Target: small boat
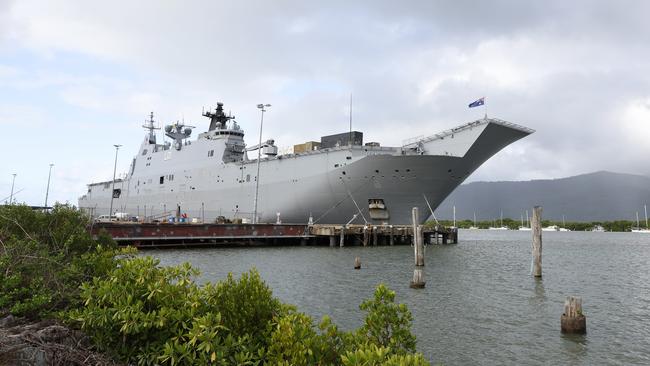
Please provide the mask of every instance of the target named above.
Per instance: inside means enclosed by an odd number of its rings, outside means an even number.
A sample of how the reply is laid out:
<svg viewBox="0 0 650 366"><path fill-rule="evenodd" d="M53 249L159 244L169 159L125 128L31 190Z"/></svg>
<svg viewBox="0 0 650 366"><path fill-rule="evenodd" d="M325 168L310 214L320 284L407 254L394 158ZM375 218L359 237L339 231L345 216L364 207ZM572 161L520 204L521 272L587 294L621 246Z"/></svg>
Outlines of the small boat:
<svg viewBox="0 0 650 366"><path fill-rule="evenodd" d="M528 210L526 210L526 220L527 226L524 226L523 218L523 214L521 217L521 226L517 229L520 231L531 231L532 229L530 226L529 221Z"/></svg>
<svg viewBox="0 0 650 366"><path fill-rule="evenodd" d="M500 221L500 226L498 227L489 227L489 230L509 230L509 228L503 225L503 213L501 210Z"/></svg>
<svg viewBox="0 0 650 366"><path fill-rule="evenodd" d="M560 231L560 228L556 225L550 225L550 226L542 228L542 231Z"/></svg>
<svg viewBox="0 0 650 366"><path fill-rule="evenodd" d="M562 215L563 227L560 227L558 231L564 232L568 232L572 230L565 228L566 224L565 223L565 215Z"/></svg>
<svg viewBox="0 0 650 366"><path fill-rule="evenodd" d="M636 228L632 228L630 232L639 233L650 233L650 228L648 228L648 224L647 207L648 206L644 205L644 209L646 225L646 228L640 228L639 221L639 216L637 211L636 216L637 225Z"/></svg>
<svg viewBox="0 0 650 366"><path fill-rule="evenodd" d="M477 230L479 229L476 224L476 214L474 211L474 217L473 215L474 220L473 221L473 225L468 228L471 230Z"/></svg>
<svg viewBox="0 0 650 366"><path fill-rule="evenodd" d="M607 231L602 227L604 226L599 225L595 225L592 229L591 231L594 232L603 232Z"/></svg>

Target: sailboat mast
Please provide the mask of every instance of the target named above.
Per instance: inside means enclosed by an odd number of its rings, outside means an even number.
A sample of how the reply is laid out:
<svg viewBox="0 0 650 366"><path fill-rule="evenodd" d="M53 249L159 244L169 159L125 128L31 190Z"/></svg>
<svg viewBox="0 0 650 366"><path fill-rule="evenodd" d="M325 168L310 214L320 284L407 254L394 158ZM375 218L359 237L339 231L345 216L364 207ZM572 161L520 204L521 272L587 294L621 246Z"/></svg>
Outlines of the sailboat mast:
<svg viewBox="0 0 650 366"><path fill-rule="evenodd" d="M521 216L521 226L523 227L524 226L523 221L523 214L519 215Z"/></svg>
<svg viewBox="0 0 650 366"><path fill-rule="evenodd" d="M453 209L453 227L456 227L456 208L454 204Z"/></svg>
<svg viewBox="0 0 650 366"><path fill-rule="evenodd" d="M503 227L503 212L501 209L500 214L500 226Z"/></svg>
<svg viewBox="0 0 650 366"><path fill-rule="evenodd" d="M647 207L644 203L644 208L645 218L646 230L648 227L648 220Z"/></svg>
<svg viewBox="0 0 650 366"><path fill-rule="evenodd" d="M528 210L526 210L526 218L527 226L530 227L530 223L529 218Z"/></svg>
<svg viewBox="0 0 650 366"><path fill-rule="evenodd" d="M474 225L476 228L476 214L474 210L473 217Z"/></svg>

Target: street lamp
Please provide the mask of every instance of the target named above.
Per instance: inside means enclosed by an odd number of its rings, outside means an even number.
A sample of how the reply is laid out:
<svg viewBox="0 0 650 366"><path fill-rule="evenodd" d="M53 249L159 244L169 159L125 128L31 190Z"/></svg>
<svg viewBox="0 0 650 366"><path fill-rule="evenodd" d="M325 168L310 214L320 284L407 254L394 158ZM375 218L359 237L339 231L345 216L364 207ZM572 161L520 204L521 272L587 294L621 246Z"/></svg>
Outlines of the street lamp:
<svg viewBox="0 0 650 366"><path fill-rule="evenodd" d="M258 149L257 165L256 186L255 193L254 210L254 214L253 223L257 225L258 218L257 220L258 197L259 186L260 176L260 166L261 154L262 134L264 111L265 113L267 108L272 106L269 104L258 104L257 107L261 112L261 116L260 129Z"/></svg>
<svg viewBox="0 0 650 366"><path fill-rule="evenodd" d="M119 147L123 146L122 145L116 144L114 146L116 150L115 154L114 169L112 184L111 199L109 213L109 221L111 221L112 212L114 195L114 189L116 170L117 159Z"/></svg>
<svg viewBox="0 0 650 366"><path fill-rule="evenodd" d="M47 210L47 204L49 192L50 180L51 176L51 172L52 168L54 165L53 163L50 163L49 166L48 180L47 184L45 200L44 210Z"/></svg>
<svg viewBox="0 0 650 366"><path fill-rule="evenodd" d="M9 203L10 205L12 204L14 188L15 179L17 174L15 173L11 174L13 175L11 191Z"/></svg>

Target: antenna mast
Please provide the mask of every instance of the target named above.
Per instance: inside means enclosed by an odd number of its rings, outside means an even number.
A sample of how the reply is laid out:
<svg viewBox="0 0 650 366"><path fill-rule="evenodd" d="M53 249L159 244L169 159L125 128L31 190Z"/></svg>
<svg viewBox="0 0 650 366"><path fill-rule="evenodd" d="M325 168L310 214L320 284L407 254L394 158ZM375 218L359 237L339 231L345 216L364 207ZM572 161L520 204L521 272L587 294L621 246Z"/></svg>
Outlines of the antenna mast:
<svg viewBox="0 0 650 366"><path fill-rule="evenodd" d="M156 144L156 136L154 130L158 130L161 128L159 127L155 127L154 124L154 114L152 110L149 117L149 120L145 120L145 124L142 127L150 131L149 132L148 140L150 144Z"/></svg>

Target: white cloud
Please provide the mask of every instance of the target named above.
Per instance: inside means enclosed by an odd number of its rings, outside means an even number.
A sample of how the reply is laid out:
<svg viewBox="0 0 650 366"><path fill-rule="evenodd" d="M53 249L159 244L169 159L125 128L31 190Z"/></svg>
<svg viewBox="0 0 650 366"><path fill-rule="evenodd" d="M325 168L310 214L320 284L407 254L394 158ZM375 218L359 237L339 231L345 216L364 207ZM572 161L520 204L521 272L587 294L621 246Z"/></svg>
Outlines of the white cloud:
<svg viewBox="0 0 650 366"><path fill-rule="evenodd" d="M0 8L0 85L21 100L0 110L0 122L32 124L55 120L57 126L69 128L48 136L66 145L56 165L79 182L89 181L88 167L110 158L110 146L118 140L134 152L141 136L140 123L152 109L162 123L184 118L203 129L207 122L200 115L200 108L223 100L254 140L260 115L254 106L261 102L271 103L265 137L275 137L282 147L347 130L349 93L354 97L353 127L365 132L366 139L398 146L406 138L434 133L482 116L483 111L467 110L467 102L486 95L489 114L532 127L539 132L511 146L484 165L471 179L512 179L547 178L604 169L638 173L650 173L643 157L648 136L647 91L650 87L647 62L650 27L642 14L649 12L650 3L641 1L625 6L607 1L535 3L503 0L486 3L465 1L421 1L395 6L394 2L353 3L334 1L324 4L298 1L189 2L127 1L92 3L59 1L48 3L24 0ZM35 62L16 62L16 49L35 58ZM37 105L44 99L61 108L58 112ZM47 164L40 156L27 154L35 166ZM612 157L610 145L620 150Z"/></svg>

